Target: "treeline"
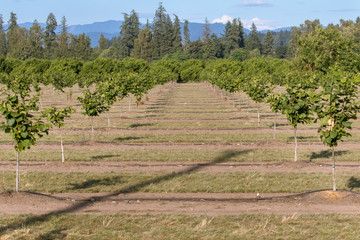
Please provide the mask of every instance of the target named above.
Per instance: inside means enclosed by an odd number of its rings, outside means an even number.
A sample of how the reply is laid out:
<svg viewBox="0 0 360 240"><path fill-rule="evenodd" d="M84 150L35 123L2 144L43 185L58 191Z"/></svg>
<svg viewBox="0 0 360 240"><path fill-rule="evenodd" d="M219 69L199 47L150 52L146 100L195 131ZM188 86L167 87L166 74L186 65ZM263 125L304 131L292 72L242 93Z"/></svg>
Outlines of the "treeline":
<svg viewBox="0 0 360 240"><path fill-rule="evenodd" d="M311 32L320 24L319 20L307 21L299 27L295 27L291 31L282 31L277 33L269 31L265 34L257 32L256 24L252 24L250 35L246 35L240 19L236 19L226 24L224 32L220 37L211 32L210 25L206 18L201 37L195 41L190 40L189 22L186 20L181 24L178 16L169 16L161 2L151 23L149 20L143 29L140 24L138 14L134 11L128 14L124 14L124 21L119 30L119 37L107 40L102 34L97 47L92 48L90 38L84 34L77 35L69 34L65 16L59 25L54 15L50 13L46 21L46 26L44 30L35 19L32 27L28 30L20 27L17 23L16 13L11 13L8 29L4 29L2 16L0 14L0 54L9 58L15 58L23 60L31 58L55 59L62 57L73 57L86 61L93 60L99 57L116 59L120 60L129 57L139 58L148 61L152 61L167 58L179 60L198 59L209 60L225 58L242 61L251 57L267 56L291 59L297 54L298 36ZM331 24L326 28L332 28L359 44L360 28L360 21L358 17L355 22L342 20L336 25ZM55 31L60 27L60 32Z"/></svg>

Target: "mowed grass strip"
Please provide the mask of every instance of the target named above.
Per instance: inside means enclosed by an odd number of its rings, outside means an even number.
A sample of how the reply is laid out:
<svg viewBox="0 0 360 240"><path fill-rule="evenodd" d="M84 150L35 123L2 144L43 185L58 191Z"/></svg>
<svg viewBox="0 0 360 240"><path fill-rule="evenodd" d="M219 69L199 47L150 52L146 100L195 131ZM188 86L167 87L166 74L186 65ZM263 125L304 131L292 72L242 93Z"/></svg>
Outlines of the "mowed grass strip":
<svg viewBox="0 0 360 240"><path fill-rule="evenodd" d="M346 214L290 215L279 215L245 214L234 216L198 216L174 214L168 215L163 214L157 215L148 214L142 215L117 214L111 215L76 215L66 214L64 215L43 216L25 215L0 215L0 229L4 239L110 239L209 239L302 239L358 239L360 232L358 225L360 219L360 215Z"/></svg>
<svg viewBox="0 0 360 240"><path fill-rule="evenodd" d="M41 192L59 193L68 192L88 192L92 193L101 192L132 193L130 192L179 193L259 193L297 193L322 189L328 189L332 187L332 177L329 168L329 173L262 173L258 172L216 173L193 172L165 173L118 173L114 172L100 173L77 173L73 172L65 173L55 173L29 172L21 173L21 190ZM346 189L350 182L360 181L360 174L346 173L337 173L337 185L339 189ZM6 190L11 190L15 189L15 173L2 171L2 176L1 183Z"/></svg>
<svg viewBox="0 0 360 240"><path fill-rule="evenodd" d="M63 140L67 143L73 143L93 140L94 141L113 143L231 143L256 142L273 141L273 133L270 131L266 132L250 131L242 133L242 132L223 133L211 132L179 132L171 133L166 132L130 133L97 132L95 128L95 133L92 140L90 128L89 131L78 132L74 133L68 132L63 133ZM298 138L298 142L320 142L320 139L315 130L314 132L310 132L299 133ZM37 142L60 142L60 134L57 132L51 132L50 134L43 137ZM277 134L277 141L286 142L293 142L294 138L291 132L282 132ZM0 135L0 143L8 143L12 142L11 136L2 132ZM345 141L360 142L360 133L356 133L350 138L345 139Z"/></svg>
<svg viewBox="0 0 360 240"><path fill-rule="evenodd" d="M273 162L294 161L294 151L291 145L288 149L265 148L261 149L236 150L236 148L227 150L214 148L204 149L193 149L189 148L181 149L177 149L169 147L169 149L121 149L121 146L112 149L100 148L81 150L68 150L65 145L65 162L72 162L82 161L89 162L99 162L106 161L114 162L121 161L130 162L132 161L141 162L210 162L218 158L223 162ZM30 150L22 152L20 156L22 162L27 161L61 161L60 145L58 150L54 150L40 149L35 147ZM331 161L331 150L312 150L300 149L298 152L298 161L327 162ZM360 157L360 150L337 150L335 153L337 162L359 161ZM16 161L16 155L14 150L1 150L0 161ZM224 158L224 150L227 155L231 154L231 156Z"/></svg>

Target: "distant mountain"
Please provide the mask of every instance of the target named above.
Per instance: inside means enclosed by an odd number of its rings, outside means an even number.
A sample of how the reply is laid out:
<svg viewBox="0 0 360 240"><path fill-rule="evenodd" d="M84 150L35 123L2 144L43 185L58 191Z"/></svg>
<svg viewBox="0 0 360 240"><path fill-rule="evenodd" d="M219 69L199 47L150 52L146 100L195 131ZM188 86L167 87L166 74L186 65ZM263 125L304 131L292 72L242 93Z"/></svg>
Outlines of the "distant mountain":
<svg viewBox="0 0 360 240"><path fill-rule="evenodd" d="M70 25L68 28L68 32L75 35L84 33L89 36L92 41L92 47L97 46L101 35L101 33L108 39L119 36L120 27L124 21L109 20L104 22L95 22L91 24L75 25ZM189 25L190 37L191 41L197 40L201 35L203 27L203 23L194 23L190 22ZM219 23L214 23L209 25L213 33L220 37L224 32L225 28L225 24ZM27 22L19 24L19 26L24 27L30 29L33 23ZM290 31L292 27L286 27L273 30L272 31L278 32L287 30ZM46 25L45 23L39 23L41 27L45 29ZM244 29L245 33L248 34L250 33L250 29ZM259 33L265 33L269 30L263 30ZM57 32L60 32L60 28L58 25ZM4 25L4 28L7 29L8 25ZM183 24L180 26L183 27ZM144 25L141 26L144 27Z"/></svg>

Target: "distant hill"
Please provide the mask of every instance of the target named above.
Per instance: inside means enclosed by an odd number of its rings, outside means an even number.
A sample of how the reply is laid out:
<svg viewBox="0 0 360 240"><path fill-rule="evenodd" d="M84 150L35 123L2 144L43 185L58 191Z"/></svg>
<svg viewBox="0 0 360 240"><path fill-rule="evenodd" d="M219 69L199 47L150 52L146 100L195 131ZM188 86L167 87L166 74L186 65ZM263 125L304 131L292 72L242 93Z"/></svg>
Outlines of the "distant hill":
<svg viewBox="0 0 360 240"><path fill-rule="evenodd" d="M68 32L75 35L84 33L91 38L92 42L92 47L97 46L101 33L108 39L119 36L120 28L123 21L110 20L103 22L95 22L91 24L75 25L70 25L68 28ZM191 41L195 41L201 37L202 27L203 29L203 23L194 23L190 22L189 25L190 37ZM213 33L220 37L222 33L224 33L225 28L225 24L219 23L209 24ZM25 23L20 23L19 26L24 27L28 29L32 26L33 23L27 22ZM290 31L292 27L288 27L282 28L271 30L272 31L278 32L287 30ZM43 29L47 25L44 23L39 23ZM244 29L245 33L248 34L250 33L250 29ZM269 30L263 30L259 33L265 33ZM60 32L60 28L58 25L57 31ZM4 25L4 28L7 29L8 25ZM180 26L183 27L183 24Z"/></svg>

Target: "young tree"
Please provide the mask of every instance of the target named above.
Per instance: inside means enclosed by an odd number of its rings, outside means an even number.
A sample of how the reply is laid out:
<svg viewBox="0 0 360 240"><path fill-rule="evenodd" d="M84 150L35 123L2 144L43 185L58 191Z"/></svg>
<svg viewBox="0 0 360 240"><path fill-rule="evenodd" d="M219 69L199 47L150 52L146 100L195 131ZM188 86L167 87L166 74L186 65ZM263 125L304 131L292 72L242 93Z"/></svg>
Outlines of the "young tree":
<svg viewBox="0 0 360 240"><path fill-rule="evenodd" d="M332 160L333 164L332 168L333 186L333 191L336 191L335 164L335 148L343 138L352 135L345 129L351 129L352 124L350 120L356 119L360 108L357 98L358 90L358 86L360 82L360 78L354 74L345 72L338 69L331 69L326 76L322 76L321 83L321 90L319 94L320 98L320 104L316 106L315 110L320 121L321 125L318 130L322 141L325 145L330 147L332 151Z"/></svg>
<svg viewBox="0 0 360 240"><path fill-rule="evenodd" d="M64 125L65 119L66 118L70 118L72 112L73 114L74 110L72 107L68 107L62 108L59 110L55 107L51 107L51 108L45 110L45 111L43 114L52 125L58 127L60 131L60 140L61 150L62 162L65 162L64 149L63 144L63 140L61 131L61 127Z"/></svg>
<svg viewBox="0 0 360 240"><path fill-rule="evenodd" d="M15 144L14 148L15 148L17 155L16 184L16 192L20 191L19 173L20 159L20 152L31 148L31 146L36 146L37 139L41 138L44 134L48 134L49 125L44 123L41 114L39 118L33 114L39 111L37 104L39 98L39 94L31 95L32 87L32 80L26 76L22 75L17 76L13 76L7 80L7 90L2 89L2 99L0 107L0 111L3 117L6 121L1 123L1 127L6 133L10 134Z"/></svg>
<svg viewBox="0 0 360 240"><path fill-rule="evenodd" d="M312 78L311 73L302 71L298 72L294 71L289 73L289 78L288 83L286 86L286 93L280 93L272 104L276 106L276 109L280 109L281 111L287 118L294 130L294 136L295 148L294 161L297 162L297 151L298 145L297 132L297 128L299 124L309 124L314 119L313 114L313 106L318 102L318 98L316 94L316 85L308 80Z"/></svg>

